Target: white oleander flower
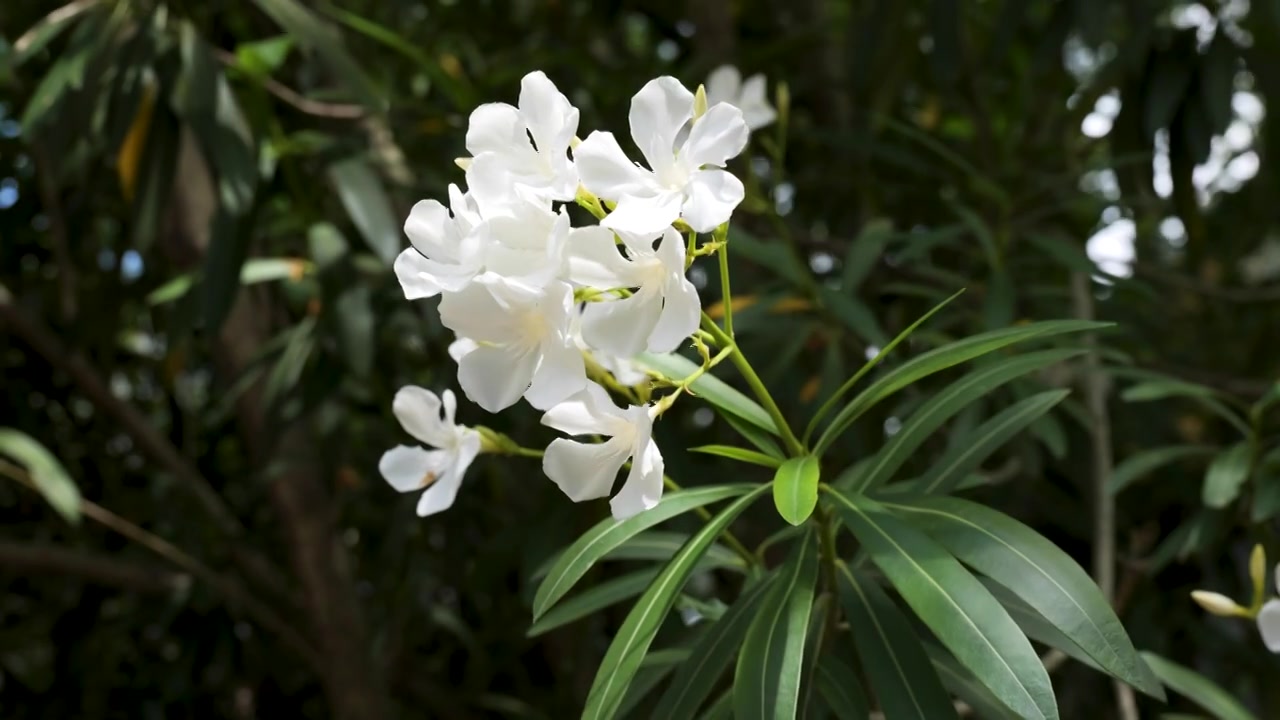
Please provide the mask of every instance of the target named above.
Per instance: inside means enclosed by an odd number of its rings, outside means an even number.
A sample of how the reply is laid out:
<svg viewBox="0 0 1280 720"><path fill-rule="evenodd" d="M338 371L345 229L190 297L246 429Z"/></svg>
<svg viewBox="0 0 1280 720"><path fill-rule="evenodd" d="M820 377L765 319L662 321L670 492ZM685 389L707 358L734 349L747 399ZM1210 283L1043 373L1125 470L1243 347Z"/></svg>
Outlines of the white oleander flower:
<svg viewBox="0 0 1280 720"><path fill-rule="evenodd" d="M624 519L656 506L663 493L664 460L652 437L653 407L633 406L623 409L616 406L602 387L590 382L582 392L546 412L542 419L543 424L571 435L601 435L609 438L601 443L585 443L563 438L556 439L546 449L543 459L543 471L571 500L578 502L608 496L623 465L630 459L632 466L621 489L609 503L615 519Z"/></svg>
<svg viewBox="0 0 1280 720"><path fill-rule="evenodd" d="M596 227L597 232L578 231L570 239L569 262L571 278L590 287L605 289L636 289L629 297L588 303L583 313L582 324L583 339L589 347L617 357L630 358L643 351L666 353L673 351L698 328L701 310L697 289L685 276L685 245L679 233L669 226L662 232L658 247L654 248L655 236L640 240L623 235L626 257L618 251L612 232Z"/></svg>
<svg viewBox="0 0 1280 720"><path fill-rule="evenodd" d="M739 70L731 65L722 65L711 72L705 84L705 90L708 104L713 105L721 102L735 106L741 110L746 124L750 130L754 131L773 123L778 115L766 97L767 86L766 79L761 73L753 75L744 81Z"/></svg>
<svg viewBox="0 0 1280 720"><path fill-rule="evenodd" d="M1256 620L1261 637L1268 650L1273 653L1280 653L1280 598L1272 598L1263 605L1258 614ZM1277 589L1280 590L1280 565L1276 566L1276 579Z"/></svg>
<svg viewBox="0 0 1280 720"><path fill-rule="evenodd" d="M449 187L450 208L433 199L423 200L415 204L405 222L404 230L412 245L400 253L394 264L394 271L408 300L437 296L444 291L458 291L470 283L482 268L484 249L487 243L486 230L474 198L451 183Z"/></svg>
<svg viewBox="0 0 1280 720"><path fill-rule="evenodd" d="M393 411L405 431L424 444L435 449L429 450L416 446L400 445L385 452L379 463L379 471L387 482L399 492L411 492L425 488L417 506L418 516L426 516L448 509L454 502L465 472L481 450L481 435L475 430L455 423L456 398L451 390L445 390L440 397L422 387L406 386L398 391L393 402Z"/></svg>
<svg viewBox="0 0 1280 720"><path fill-rule="evenodd" d="M544 288L536 288L488 274L457 293L444 293L439 308L441 322L462 338L467 338L477 345L468 352L459 353L459 382L467 397L492 414L514 405L523 395L535 409L545 410L579 392L586 384L585 363L569 332L570 316L574 309L572 288L564 282L555 282Z"/></svg>
<svg viewBox="0 0 1280 720"><path fill-rule="evenodd" d="M727 221L745 195L741 181L721 168L745 148L749 132L740 110L723 102L709 108L692 126L683 142L676 142L684 127L693 119L694 95L673 77L661 77L647 83L632 99L630 118L631 135L652 169L646 169L629 161L611 132L594 131L573 153L583 185L597 196L618 203L600 225L636 237L654 237L680 217L697 232L708 232Z"/></svg>

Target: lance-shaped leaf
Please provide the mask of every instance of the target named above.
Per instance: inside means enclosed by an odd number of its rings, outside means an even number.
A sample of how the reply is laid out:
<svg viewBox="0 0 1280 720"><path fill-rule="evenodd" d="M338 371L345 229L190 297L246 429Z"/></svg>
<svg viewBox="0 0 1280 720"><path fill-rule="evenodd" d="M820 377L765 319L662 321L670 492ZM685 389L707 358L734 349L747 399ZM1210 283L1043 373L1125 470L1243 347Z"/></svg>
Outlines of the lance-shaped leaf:
<svg viewBox="0 0 1280 720"><path fill-rule="evenodd" d="M781 516L794 527L800 525L812 514L817 502L820 466L818 457L811 455L786 460L778 469L773 480L773 493L775 504Z"/></svg>
<svg viewBox="0 0 1280 720"><path fill-rule="evenodd" d="M533 606L534 620L538 619L560 598L600 559L639 533L659 523L690 510L718 501L741 495L753 489L751 485L730 485L690 489L665 495L656 507L620 522L609 517L603 520L563 551L536 593Z"/></svg>
<svg viewBox="0 0 1280 720"><path fill-rule="evenodd" d="M790 720L796 717L805 658L804 651L818 570L818 544L815 532L811 530L800 537L787 561L777 572L778 577L770 589L749 628L738 658L734 681L734 715L739 720Z"/></svg>
<svg viewBox="0 0 1280 720"><path fill-rule="evenodd" d="M617 632L600 665L590 690L582 717L586 720L602 720L614 717L632 679L678 594L704 552L738 515L767 490L768 486L761 485L747 495L740 497L706 523L668 563L630 612Z"/></svg>
<svg viewBox="0 0 1280 720"><path fill-rule="evenodd" d="M869 703L854 669L833 654L824 654L818 662L815 673L815 681L819 695L824 700L834 716L839 720L866 720L870 715Z"/></svg>
<svg viewBox="0 0 1280 720"><path fill-rule="evenodd" d="M951 497L900 498L885 506L934 539L958 559L1009 589L1087 653L1110 674L1145 692L1157 694L1161 691L1142 670L1141 661L1120 621L1092 579L1073 559L1035 531L1007 515L970 501Z"/></svg>
<svg viewBox="0 0 1280 720"><path fill-rule="evenodd" d="M904 600L956 658L987 686L999 700L1026 718L1056 720L1059 716L1050 679L1029 641L989 591L940 545L869 498L860 496L848 497L828 488L833 506Z"/></svg>
<svg viewBox="0 0 1280 720"><path fill-rule="evenodd" d="M1228 692L1218 685L1198 673L1150 652L1143 652L1142 656L1154 672L1167 687L1198 704L1219 720L1257 720L1255 716Z"/></svg>
<svg viewBox="0 0 1280 720"><path fill-rule="evenodd" d="M658 573L658 569L639 571L608 580L566 600L550 610L526 632L528 637L535 637L575 621L597 611L638 595L650 585Z"/></svg>

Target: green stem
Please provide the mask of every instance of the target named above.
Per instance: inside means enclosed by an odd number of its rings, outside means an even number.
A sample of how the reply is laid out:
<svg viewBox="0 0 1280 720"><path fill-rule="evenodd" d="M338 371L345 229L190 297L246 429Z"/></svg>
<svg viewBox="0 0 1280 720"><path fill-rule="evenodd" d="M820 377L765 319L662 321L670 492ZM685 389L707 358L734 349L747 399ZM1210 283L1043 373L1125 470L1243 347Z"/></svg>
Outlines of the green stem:
<svg viewBox="0 0 1280 720"><path fill-rule="evenodd" d="M763 406L773 421L791 456L798 457L806 455L806 449L792 431L780 409L746 357L736 345L735 341L704 312L702 318L702 328L712 335L717 345L722 349L732 347L738 350L730 354L730 359L742 375L756 397Z"/></svg>
<svg viewBox="0 0 1280 720"><path fill-rule="evenodd" d="M717 251L721 284L723 314L724 312L724 332L729 338L734 338L732 300L730 286L730 277L728 259L728 243L720 245Z"/></svg>
<svg viewBox="0 0 1280 720"><path fill-rule="evenodd" d="M726 542L746 563L749 568L757 563L757 557L727 529L723 535ZM673 492L682 490L681 486L668 476L664 475L663 480L665 488ZM712 517L711 513L704 507L697 507L694 512L704 521L710 521Z"/></svg>

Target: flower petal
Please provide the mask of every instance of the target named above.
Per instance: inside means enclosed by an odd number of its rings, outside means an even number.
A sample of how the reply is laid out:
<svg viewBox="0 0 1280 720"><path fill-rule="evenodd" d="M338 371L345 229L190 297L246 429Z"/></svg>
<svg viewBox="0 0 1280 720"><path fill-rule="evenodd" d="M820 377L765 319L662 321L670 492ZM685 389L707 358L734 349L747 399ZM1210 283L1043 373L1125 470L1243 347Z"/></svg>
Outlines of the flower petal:
<svg viewBox="0 0 1280 720"><path fill-rule="evenodd" d="M438 479L449 468L451 452L438 450L430 451L414 446L399 445L385 452L379 462L379 472L390 485L400 492L409 492L417 490Z"/></svg>
<svg viewBox="0 0 1280 720"><path fill-rule="evenodd" d="M659 503L663 490L664 461L658 448L651 438L649 428L645 427L640 438L638 454L633 457L632 467L621 489L610 503L614 519L622 520L654 507Z"/></svg>
<svg viewBox="0 0 1280 720"><path fill-rule="evenodd" d="M742 110L744 120L750 130L757 130L774 122L776 118L776 111L768 101L766 79L762 74L756 74L747 79L742 85L741 94L735 104Z"/></svg>
<svg viewBox="0 0 1280 720"><path fill-rule="evenodd" d="M456 362L460 361L465 356L480 346L471 338L460 337L448 346L448 352L451 358Z"/></svg>
<svg viewBox="0 0 1280 720"><path fill-rule="evenodd" d="M466 471L480 451L481 441L480 434L469 430L466 436L455 453L451 453L451 460L448 470L421 495L416 510L418 516L425 517L445 510L453 505Z"/></svg>
<svg viewBox="0 0 1280 720"><path fill-rule="evenodd" d="M522 78L519 102L519 111L533 138L538 151L547 159L565 157L571 140L578 130L579 112L542 71L534 71Z"/></svg>
<svg viewBox="0 0 1280 720"><path fill-rule="evenodd" d="M543 471L572 501L577 502L604 497L610 493L618 472L626 461L631 447L625 442L613 440L597 444L582 443L559 437L547 447L543 457Z"/></svg>
<svg viewBox="0 0 1280 720"><path fill-rule="evenodd" d="M393 412L403 429L422 443L438 448L451 446L452 432L442 421L440 413L442 405L441 399L434 393L424 388L410 385L400 388L395 395L392 406Z"/></svg>
<svg viewBox="0 0 1280 720"><path fill-rule="evenodd" d="M393 269L407 300L412 300L433 297L441 293L442 288L432 272L436 267L415 248L411 247L401 252L393 263Z"/></svg>
<svg viewBox="0 0 1280 720"><path fill-rule="evenodd" d="M580 350L570 343L545 343L542 349L542 357L532 377L532 382L523 396L535 409L546 410L576 394L584 389L587 383L584 359Z"/></svg>
<svg viewBox="0 0 1280 720"><path fill-rule="evenodd" d="M697 232L709 232L730 219L733 211L744 198L744 188L740 180L726 171L717 169L695 171L691 176L687 191L688 199L684 202L681 212L685 221Z"/></svg>
<svg viewBox="0 0 1280 720"><path fill-rule="evenodd" d="M457 430L455 418L457 402L455 393L450 389L445 389L440 396L442 403L443 411L443 424L450 433L455 433Z"/></svg>
<svg viewBox="0 0 1280 720"><path fill-rule="evenodd" d="M1271 599L1264 604L1257 616L1257 624L1263 641L1268 650L1273 653L1280 653L1280 599Z"/></svg>
<svg viewBox="0 0 1280 720"><path fill-rule="evenodd" d="M688 138L678 155L691 171L706 165L722 167L732 158L741 153L746 146L749 136L749 131L741 110L727 103L721 103L713 106L695 122Z"/></svg>
<svg viewBox="0 0 1280 720"><path fill-rule="evenodd" d="M447 262L456 259L455 249L456 240L448 230L452 229L453 221L448 210L439 202L432 199L418 201L412 208L404 224L404 231L411 243L422 255L443 262Z"/></svg>
<svg viewBox="0 0 1280 720"><path fill-rule="evenodd" d="M596 195L607 200L616 200L625 195L649 196L658 190L654 176L628 159L611 132L593 131L572 153L583 186Z"/></svg>
<svg viewBox="0 0 1280 720"><path fill-rule="evenodd" d="M654 237L660 233L680 216L683 199L679 192L662 191L646 197L628 195L620 198L615 209L601 221L600 225L622 234L627 234L638 237Z"/></svg>
<svg viewBox="0 0 1280 720"><path fill-rule="evenodd" d="M648 338L646 349L654 353L670 353L678 349L699 327L701 312L700 300L695 286L681 274L666 283L663 290L663 307L656 323Z"/></svg>
<svg viewBox="0 0 1280 720"><path fill-rule="evenodd" d="M476 108L470 116L465 143L467 149L474 157L486 152L506 153L521 144L528 145L528 138L524 122L516 108L506 103L485 103Z"/></svg>
<svg viewBox="0 0 1280 720"><path fill-rule="evenodd" d="M583 312L582 325L583 340L592 348L616 356L631 357L644 350L662 312L662 300L659 287L643 287L633 295L624 299L588 303Z"/></svg>
<svg viewBox="0 0 1280 720"><path fill-rule="evenodd" d="M439 306L439 312L442 323L460 337L467 337L479 342L506 342L517 336L520 330L509 312L509 306L495 297L495 292L502 292L507 288L491 283L474 283L456 292L444 293Z"/></svg>
<svg viewBox="0 0 1280 720"><path fill-rule="evenodd" d="M618 250L613 231L599 226L591 226L572 230L568 239L568 279L572 282L589 288L606 289L628 288L636 286L632 265Z"/></svg>
<svg viewBox="0 0 1280 720"><path fill-rule="evenodd" d="M609 408L616 408L606 391L599 385L589 381L583 391L547 410L541 419L542 424L570 435L582 435L589 434L612 435L612 430L605 414Z"/></svg>
<svg viewBox="0 0 1280 720"><path fill-rule="evenodd" d="M526 350L482 345L459 360L458 381L467 397L490 413L497 413L515 404L529 387L538 359L537 353Z"/></svg>
<svg viewBox="0 0 1280 720"><path fill-rule="evenodd" d="M694 95L674 77L664 76L649 81L632 99L629 117L630 126L633 139L658 177L667 176L675 162L675 140L683 125L692 118Z"/></svg>
<svg viewBox="0 0 1280 720"><path fill-rule="evenodd" d="M739 95L741 84L741 76L739 70L734 65L721 65L713 70L709 75L704 85L709 106L722 102L736 103Z"/></svg>

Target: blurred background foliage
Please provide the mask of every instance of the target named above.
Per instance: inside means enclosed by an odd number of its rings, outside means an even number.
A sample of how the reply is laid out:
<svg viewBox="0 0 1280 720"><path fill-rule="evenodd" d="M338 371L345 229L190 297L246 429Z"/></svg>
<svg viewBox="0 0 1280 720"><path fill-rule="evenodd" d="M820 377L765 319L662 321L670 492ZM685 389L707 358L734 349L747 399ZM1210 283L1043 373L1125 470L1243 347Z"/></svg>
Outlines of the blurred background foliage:
<svg viewBox="0 0 1280 720"><path fill-rule="evenodd" d="M574 717L626 603L527 639L535 570L607 511L601 503L571 505L528 460L482 459L450 512L423 520L377 476L378 455L406 439L388 411L396 388L411 382L439 389L455 384L445 333L423 303L406 303L390 270L409 206L458 182L467 114L482 101L514 101L521 75L542 68L583 112L579 137L598 127L624 136L629 97L650 77L671 73L693 86L724 61L767 75L786 122L758 131L735 169L750 187L731 242L739 337L790 416L801 420L886 341L956 289L969 289L896 352L890 364L947 340L1032 319L1097 316L1120 326L1098 337L1104 367L1083 365L1007 386L952 423L950 438L1048 384L1078 391L989 463L971 494L1029 523L1091 566L1103 484L1116 499L1116 604L1137 645L1204 672L1264 717L1280 716L1279 666L1249 623L1208 617L1187 599L1194 587L1247 597L1246 554L1255 541L1280 558L1275 519L1280 510L1280 417L1269 411L1280 363L1280 241L1277 237L1280 125L1266 110L1280 92L1280 5L1272 0L961 0L405 1L16 0L0 8L0 421L49 449L84 499L74 523L15 481L0 481L0 710L6 718L65 717ZM678 449L736 437L712 412L683 402L658 427L671 475L686 485L748 471ZM950 372L882 406L835 451L835 471L871 453ZM1065 717L1116 717L1107 680L1070 662L1053 671ZM462 421L489 424L535 447L552 437L527 406L490 418L463 402ZM778 526L764 502L741 520L737 534L754 546ZM702 574L685 592L694 600L733 595L732 573ZM620 561L595 569L596 582L630 570ZM709 305L718 280L694 268ZM946 434L930 442L931 458L947 448ZM1163 709L1142 697L1143 717Z"/></svg>

